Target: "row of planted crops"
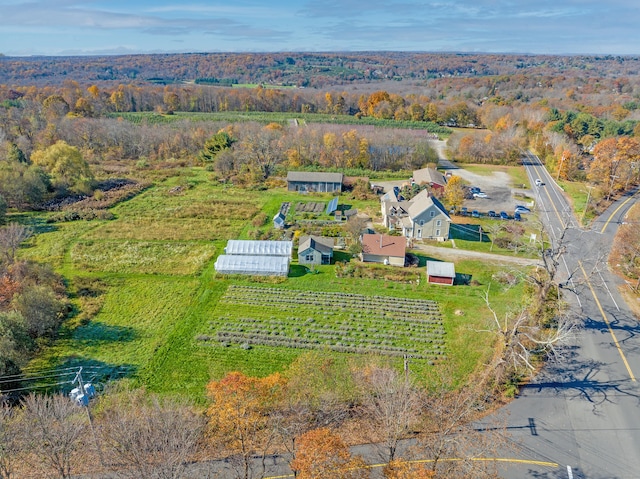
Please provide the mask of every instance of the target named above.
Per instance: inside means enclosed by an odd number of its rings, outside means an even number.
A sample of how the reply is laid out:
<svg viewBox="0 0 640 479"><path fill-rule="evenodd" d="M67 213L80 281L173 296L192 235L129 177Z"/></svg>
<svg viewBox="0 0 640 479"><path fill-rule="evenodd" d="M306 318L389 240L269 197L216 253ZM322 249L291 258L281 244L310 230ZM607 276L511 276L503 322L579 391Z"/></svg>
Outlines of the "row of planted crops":
<svg viewBox="0 0 640 479"><path fill-rule="evenodd" d="M252 345L306 349L328 349L337 352L394 356L409 355L414 358L435 361L445 357L445 334L441 313L435 301L333 292L302 291L269 287L230 285L216 309L216 315L210 322L211 338L226 346L238 344L246 348Z"/></svg>

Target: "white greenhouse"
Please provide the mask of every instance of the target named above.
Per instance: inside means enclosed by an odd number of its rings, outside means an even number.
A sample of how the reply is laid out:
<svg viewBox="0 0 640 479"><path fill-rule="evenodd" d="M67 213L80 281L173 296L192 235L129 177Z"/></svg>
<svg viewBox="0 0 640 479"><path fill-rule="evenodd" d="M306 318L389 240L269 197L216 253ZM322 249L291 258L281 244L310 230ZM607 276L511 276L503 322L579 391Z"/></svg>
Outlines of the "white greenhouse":
<svg viewBox="0 0 640 479"><path fill-rule="evenodd" d="M229 240L224 250L226 255L268 256L282 256L290 258L292 254L293 246L293 241L270 241L248 240Z"/></svg>
<svg viewBox="0 0 640 479"><path fill-rule="evenodd" d="M287 256L269 256L247 255L230 255L226 254L218 257L214 266L217 272L223 274L236 274L255 275L278 276L288 276L290 258Z"/></svg>

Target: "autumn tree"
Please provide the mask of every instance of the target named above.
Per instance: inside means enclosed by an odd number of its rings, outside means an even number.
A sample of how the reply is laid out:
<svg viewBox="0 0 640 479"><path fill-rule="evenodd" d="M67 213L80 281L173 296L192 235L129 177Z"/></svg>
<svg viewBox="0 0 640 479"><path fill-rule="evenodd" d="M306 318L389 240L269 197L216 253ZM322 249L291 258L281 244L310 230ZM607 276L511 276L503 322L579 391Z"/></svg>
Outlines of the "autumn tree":
<svg viewBox="0 0 640 479"><path fill-rule="evenodd" d="M78 465L78 461L83 451L87 432L87 419L82 408L77 405L68 397L61 395L39 395L31 394L22 400L23 413L22 418L22 429L27 441L26 447L30 458L34 461L34 465L42 471L45 476L54 476L63 479L71 479L73 469Z"/></svg>
<svg viewBox="0 0 640 479"><path fill-rule="evenodd" d="M35 151L32 155L31 159L33 163L43 168L50 176L54 186L62 192L69 191L76 193L88 193L91 191L94 178L89 166L78 149L62 141L58 142L44 150Z"/></svg>
<svg viewBox="0 0 640 479"><path fill-rule="evenodd" d="M448 180L444 190L444 201L450 209L458 209L463 205L465 197L465 186L461 177L453 175L447 179Z"/></svg>
<svg viewBox="0 0 640 479"><path fill-rule="evenodd" d="M298 449L295 460L290 464L296 475L296 479L363 479L369 477L369 473L363 460L358 457L353 457L345 443L328 428L321 428L307 432L300 437L298 443Z"/></svg>
<svg viewBox="0 0 640 479"><path fill-rule="evenodd" d="M280 399L285 381L278 373L262 378L249 377L239 372L229 372L222 380L210 382L207 386L207 393L211 403L207 411L211 433L216 441L228 447L237 454L232 464L237 478L246 479L263 476L266 468L265 459L274 441L276 432L269 414ZM262 458L261 462L256 472L253 458L254 454Z"/></svg>
<svg viewBox="0 0 640 479"><path fill-rule="evenodd" d="M383 469L383 474L385 479L431 479L435 478L435 472L429 469L427 465L423 463L418 463L401 459L396 459L388 462Z"/></svg>
<svg viewBox="0 0 640 479"><path fill-rule="evenodd" d="M236 149L238 157L252 174L256 182L260 182L265 180L271 176L274 171L276 166L284 159L284 152L280 143L283 134L282 131L271 128L264 127L258 128L254 126L251 131L247 129L242 139L238 144Z"/></svg>
<svg viewBox="0 0 640 479"><path fill-rule="evenodd" d="M316 352L308 352L300 355L289 367L285 373L287 378L283 401L272 415L276 422L279 438L293 461L296 457L300 437L308 431L324 427L338 428L349 415L343 404L354 400L353 394L356 390L354 379L346 364L339 362L333 357Z"/></svg>

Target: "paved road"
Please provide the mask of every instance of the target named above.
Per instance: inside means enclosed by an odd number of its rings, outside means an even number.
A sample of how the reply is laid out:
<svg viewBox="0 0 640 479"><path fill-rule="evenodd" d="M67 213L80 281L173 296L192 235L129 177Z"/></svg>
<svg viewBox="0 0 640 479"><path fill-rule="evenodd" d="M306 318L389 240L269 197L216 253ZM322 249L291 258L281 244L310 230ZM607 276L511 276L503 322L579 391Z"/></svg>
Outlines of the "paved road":
<svg viewBox="0 0 640 479"><path fill-rule="evenodd" d="M551 364L523 390L521 396L507 407L512 437L521 443L523 457L557 463L556 468L528 466L524 468L510 467L503 473L505 478L551 478L636 479L640 477L640 388L636 375L640 373L640 328L637 320L617 292L618 280L608 271L605 261L616 229L633 200L629 196L617 202L585 231L580 229L568 203L553 180L533 155L529 155L525 166L532 182L538 177L547 184L537 188L537 210L549 230L553 241L560 241L564 231L567 253L563 256L561 278L569 280L569 286L574 292L566 291L565 295L584 326L571 346L567 360L561 364Z"/></svg>

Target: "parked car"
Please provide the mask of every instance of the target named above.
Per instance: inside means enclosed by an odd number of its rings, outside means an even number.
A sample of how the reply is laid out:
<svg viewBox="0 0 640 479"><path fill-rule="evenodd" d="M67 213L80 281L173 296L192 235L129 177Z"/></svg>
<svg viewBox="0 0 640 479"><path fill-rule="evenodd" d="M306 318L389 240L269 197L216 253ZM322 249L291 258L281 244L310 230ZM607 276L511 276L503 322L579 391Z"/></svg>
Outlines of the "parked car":
<svg viewBox="0 0 640 479"><path fill-rule="evenodd" d="M515 207L515 212L522 214L526 214L531 212L531 210L525 206L519 205Z"/></svg>
<svg viewBox="0 0 640 479"><path fill-rule="evenodd" d="M521 221L522 218L520 213L516 211L514 214L514 220L519 221Z"/></svg>
<svg viewBox="0 0 640 479"><path fill-rule="evenodd" d="M481 192L481 189L478 187L470 187L470 191L472 194L476 194Z"/></svg>
<svg viewBox="0 0 640 479"><path fill-rule="evenodd" d="M462 207L461 210L461 215L463 216L467 216L468 212L467 207Z"/></svg>
<svg viewBox="0 0 640 479"><path fill-rule="evenodd" d="M539 187L540 186L544 186L542 185L546 184L539 179L536 179L535 181L535 185Z"/></svg>
<svg viewBox="0 0 640 479"><path fill-rule="evenodd" d="M473 210L471 214L473 218L479 218L480 216L480 214L478 210Z"/></svg>
<svg viewBox="0 0 640 479"><path fill-rule="evenodd" d="M483 192L473 193L474 198L488 198L488 195L485 193Z"/></svg>
<svg viewBox="0 0 640 479"><path fill-rule="evenodd" d="M493 218L498 217L498 216L494 210L489 210L487 214L489 215L487 216Z"/></svg>
<svg viewBox="0 0 640 479"><path fill-rule="evenodd" d="M509 219L509 215L504 211L501 211L499 215L500 215L500 218L504 220L508 220Z"/></svg>

